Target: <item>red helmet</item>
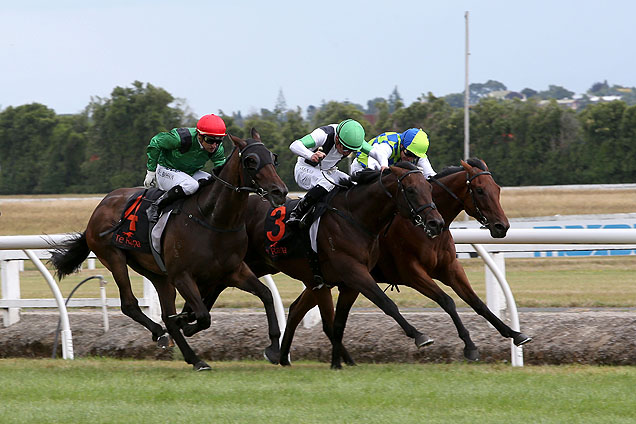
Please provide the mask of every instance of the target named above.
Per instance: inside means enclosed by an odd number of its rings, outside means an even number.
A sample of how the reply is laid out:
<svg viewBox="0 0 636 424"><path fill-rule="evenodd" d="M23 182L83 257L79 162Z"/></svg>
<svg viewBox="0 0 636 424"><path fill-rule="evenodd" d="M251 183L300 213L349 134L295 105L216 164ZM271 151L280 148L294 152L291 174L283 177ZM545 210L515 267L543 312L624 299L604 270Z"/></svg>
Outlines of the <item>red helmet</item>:
<svg viewBox="0 0 636 424"><path fill-rule="evenodd" d="M226 135L226 126L223 120L218 116L214 114L208 114L210 115L205 115L199 119L196 127L199 133L203 135L208 135L217 136L221 137Z"/></svg>

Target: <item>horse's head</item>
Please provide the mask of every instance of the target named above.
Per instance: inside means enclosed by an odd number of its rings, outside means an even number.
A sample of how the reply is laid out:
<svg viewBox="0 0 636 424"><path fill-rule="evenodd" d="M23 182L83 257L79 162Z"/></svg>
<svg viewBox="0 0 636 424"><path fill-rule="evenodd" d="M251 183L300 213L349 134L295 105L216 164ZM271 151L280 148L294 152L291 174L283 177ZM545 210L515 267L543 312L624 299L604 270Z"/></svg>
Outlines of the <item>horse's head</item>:
<svg viewBox="0 0 636 424"><path fill-rule="evenodd" d="M391 173L396 177L397 187L397 204L398 212L406 218L411 220L415 225L424 227L428 236L432 238L440 234L444 226L444 221L432 200L432 187L418 168L411 164L406 162L401 162L390 168Z"/></svg>
<svg viewBox="0 0 636 424"><path fill-rule="evenodd" d="M466 181L468 193L467 200L465 204L465 212L469 215L476 219L489 230L492 238L504 238L510 226L509 222L500 204L500 188L494 180L485 163L480 160L472 159L468 161L476 166L461 160L461 165L466 171Z"/></svg>
<svg viewBox="0 0 636 424"><path fill-rule="evenodd" d="M276 171L277 161L276 155L266 148L261 141L260 135L253 127L251 130L251 138L246 140L233 136L229 136L239 152L240 163L242 168L242 176L243 184L256 189L256 193L268 200L273 207L276 207L284 204L288 190L285 184L280 178Z"/></svg>

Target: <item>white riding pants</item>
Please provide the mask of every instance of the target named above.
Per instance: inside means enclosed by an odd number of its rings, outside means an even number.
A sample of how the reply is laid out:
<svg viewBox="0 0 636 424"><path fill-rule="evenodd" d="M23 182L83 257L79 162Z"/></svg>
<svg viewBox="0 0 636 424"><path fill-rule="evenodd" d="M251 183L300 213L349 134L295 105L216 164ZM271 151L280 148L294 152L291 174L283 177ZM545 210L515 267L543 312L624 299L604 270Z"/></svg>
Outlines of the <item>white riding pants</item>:
<svg viewBox="0 0 636 424"><path fill-rule="evenodd" d="M313 167L300 161L299 160L295 166L294 172L295 180L300 187L306 190L308 190L317 185L320 185L328 191L330 191L336 186L332 183L339 183L341 180L350 178L347 174L335 168L328 170L321 170L319 166Z"/></svg>
<svg viewBox="0 0 636 424"><path fill-rule="evenodd" d="M198 179L206 179L212 176L208 173L200 170L196 172L191 176L186 173L185 172L157 165L156 174L157 186L162 190L167 191L178 185L182 187L186 195L190 195L194 193L198 190L199 186Z"/></svg>

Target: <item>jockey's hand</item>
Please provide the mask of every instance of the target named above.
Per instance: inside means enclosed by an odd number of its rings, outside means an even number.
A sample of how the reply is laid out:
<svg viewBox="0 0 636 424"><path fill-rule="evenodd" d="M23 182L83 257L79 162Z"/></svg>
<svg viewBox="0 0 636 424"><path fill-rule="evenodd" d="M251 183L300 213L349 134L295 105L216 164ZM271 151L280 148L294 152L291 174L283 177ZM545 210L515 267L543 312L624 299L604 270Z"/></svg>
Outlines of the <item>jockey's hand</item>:
<svg viewBox="0 0 636 424"><path fill-rule="evenodd" d="M315 162L319 162L326 156L324 152L320 151L316 151L311 157L311 161Z"/></svg>
<svg viewBox="0 0 636 424"><path fill-rule="evenodd" d="M156 186L156 182L155 177L156 172L150 171L148 169L144 182L144 187L147 188L155 187Z"/></svg>
<svg viewBox="0 0 636 424"><path fill-rule="evenodd" d="M382 171L386 170L390 168L387 166L382 166L381 168L381 172L384 172Z"/></svg>

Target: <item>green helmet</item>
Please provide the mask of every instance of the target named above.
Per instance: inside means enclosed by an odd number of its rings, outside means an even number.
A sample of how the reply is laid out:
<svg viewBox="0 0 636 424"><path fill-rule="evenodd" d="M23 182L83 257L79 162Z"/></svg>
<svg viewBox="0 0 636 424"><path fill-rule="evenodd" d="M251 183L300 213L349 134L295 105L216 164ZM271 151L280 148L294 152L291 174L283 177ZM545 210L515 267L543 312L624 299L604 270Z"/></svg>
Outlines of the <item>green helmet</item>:
<svg viewBox="0 0 636 424"><path fill-rule="evenodd" d="M360 123L352 119L346 119L337 125L336 133L341 143L348 149L354 151L364 151L368 149L370 151L371 146L364 140L365 136L365 132L364 129Z"/></svg>

